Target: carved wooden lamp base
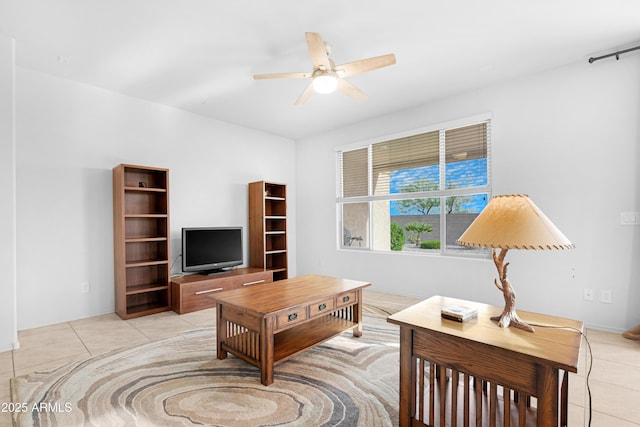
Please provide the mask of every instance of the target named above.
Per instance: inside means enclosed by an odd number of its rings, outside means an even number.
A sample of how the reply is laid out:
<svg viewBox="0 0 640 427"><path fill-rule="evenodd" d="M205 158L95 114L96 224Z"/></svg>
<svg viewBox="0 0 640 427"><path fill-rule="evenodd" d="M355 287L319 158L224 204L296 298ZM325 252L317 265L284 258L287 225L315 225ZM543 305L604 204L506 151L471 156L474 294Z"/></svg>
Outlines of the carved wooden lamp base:
<svg viewBox="0 0 640 427"><path fill-rule="evenodd" d="M505 302L505 306L503 312L498 316L491 317L491 320L498 321L498 326L506 328L512 326L530 332L536 332L532 326L520 319L515 309L516 295L514 290L507 277L507 268L509 263L504 264L504 259L508 250L505 248L501 249L498 255L495 248L492 251L494 262L498 271L500 282L494 280L495 285L503 294Z"/></svg>
<svg viewBox="0 0 640 427"><path fill-rule="evenodd" d="M502 315L490 317L492 321L497 321L499 326L505 328L510 326L530 332L535 332L535 328L519 318L515 310L509 312L503 311Z"/></svg>

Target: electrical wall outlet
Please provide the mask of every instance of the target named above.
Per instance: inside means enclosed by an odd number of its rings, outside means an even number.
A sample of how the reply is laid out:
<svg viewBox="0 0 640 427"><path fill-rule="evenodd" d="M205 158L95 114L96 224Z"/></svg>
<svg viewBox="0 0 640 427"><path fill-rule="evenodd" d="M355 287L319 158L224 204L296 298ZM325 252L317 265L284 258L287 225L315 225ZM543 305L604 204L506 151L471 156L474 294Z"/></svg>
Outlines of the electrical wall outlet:
<svg viewBox="0 0 640 427"><path fill-rule="evenodd" d="M601 302L611 304L612 302L612 291L610 290L601 290L600 299Z"/></svg>
<svg viewBox="0 0 640 427"><path fill-rule="evenodd" d="M81 292L82 293L89 293L90 291L90 284L87 280L87 282L83 282L80 284Z"/></svg>
<svg viewBox="0 0 640 427"><path fill-rule="evenodd" d="M640 224L640 212L621 212L620 217L620 224L623 225L636 225Z"/></svg>
<svg viewBox="0 0 640 427"><path fill-rule="evenodd" d="M583 299L586 301L593 301L594 299L594 293L593 289L584 289L583 292Z"/></svg>

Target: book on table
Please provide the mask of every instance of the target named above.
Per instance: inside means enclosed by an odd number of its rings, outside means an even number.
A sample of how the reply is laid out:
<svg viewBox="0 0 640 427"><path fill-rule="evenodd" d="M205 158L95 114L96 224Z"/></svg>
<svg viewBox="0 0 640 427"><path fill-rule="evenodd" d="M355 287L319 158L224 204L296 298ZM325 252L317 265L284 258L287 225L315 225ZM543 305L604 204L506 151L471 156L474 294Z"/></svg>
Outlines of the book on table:
<svg viewBox="0 0 640 427"><path fill-rule="evenodd" d="M444 318L460 322L464 322L472 319L477 317L478 312L476 308L466 306L458 305L447 305L442 307L441 312L441 316Z"/></svg>

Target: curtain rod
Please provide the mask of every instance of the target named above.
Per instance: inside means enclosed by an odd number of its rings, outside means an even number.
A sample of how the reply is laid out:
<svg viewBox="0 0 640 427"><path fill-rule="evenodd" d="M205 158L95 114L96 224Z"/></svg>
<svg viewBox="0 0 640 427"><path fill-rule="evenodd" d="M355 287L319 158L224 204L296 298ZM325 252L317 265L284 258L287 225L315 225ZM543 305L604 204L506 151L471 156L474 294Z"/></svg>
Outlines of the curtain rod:
<svg viewBox="0 0 640 427"><path fill-rule="evenodd" d="M613 56L615 56L617 61L618 59L619 61L619 55L622 54L630 52L636 50L640 49L640 46L636 46L631 48L619 51L609 54L597 57L593 57L589 58L588 62L591 63L595 62L595 61Z"/></svg>

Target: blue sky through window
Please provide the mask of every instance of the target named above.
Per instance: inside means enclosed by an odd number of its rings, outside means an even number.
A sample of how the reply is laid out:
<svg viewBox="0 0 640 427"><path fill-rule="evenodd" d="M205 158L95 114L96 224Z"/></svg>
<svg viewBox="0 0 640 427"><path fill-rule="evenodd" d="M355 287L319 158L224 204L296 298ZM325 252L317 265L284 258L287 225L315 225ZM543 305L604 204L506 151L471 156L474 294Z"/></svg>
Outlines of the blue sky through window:
<svg viewBox="0 0 640 427"><path fill-rule="evenodd" d="M450 163L446 163L446 172L445 176L447 188L452 188L473 187L487 185L488 181L487 172L487 158L476 159ZM427 180L431 183L437 185L439 181L439 165L431 165L422 167L399 170L392 172L390 178L390 193L394 194L401 193L402 186L421 180ZM486 194L471 195L464 196L467 200L460 206L459 211L470 213L478 213L485 207L488 202ZM398 208L398 203L391 200L390 207L390 215L402 215ZM439 208L435 207L429 212L432 214L440 214ZM410 214L417 214L416 211Z"/></svg>

